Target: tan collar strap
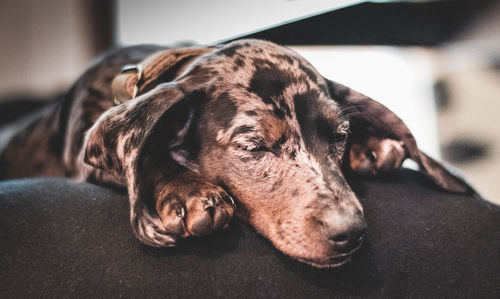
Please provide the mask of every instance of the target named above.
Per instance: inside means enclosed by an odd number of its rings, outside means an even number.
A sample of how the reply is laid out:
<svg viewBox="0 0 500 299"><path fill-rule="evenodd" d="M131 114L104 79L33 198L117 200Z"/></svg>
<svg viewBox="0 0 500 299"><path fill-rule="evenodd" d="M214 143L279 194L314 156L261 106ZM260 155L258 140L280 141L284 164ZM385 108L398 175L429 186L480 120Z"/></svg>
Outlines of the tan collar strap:
<svg viewBox="0 0 500 299"><path fill-rule="evenodd" d="M196 48L172 49L161 51L149 56L144 60L138 64L132 65L125 65L120 72L114 79L111 86L114 99L113 102L116 106L135 97L143 91L150 84L155 80L163 73L170 68L174 66L180 61L185 61L186 58L198 56L214 50L209 47L207 48Z"/></svg>

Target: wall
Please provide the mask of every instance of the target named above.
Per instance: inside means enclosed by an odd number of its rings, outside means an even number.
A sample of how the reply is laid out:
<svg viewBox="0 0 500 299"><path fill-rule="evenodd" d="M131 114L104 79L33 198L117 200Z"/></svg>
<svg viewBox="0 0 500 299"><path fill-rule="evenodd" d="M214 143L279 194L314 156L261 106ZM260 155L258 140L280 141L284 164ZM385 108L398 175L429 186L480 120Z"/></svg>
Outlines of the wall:
<svg viewBox="0 0 500 299"><path fill-rule="evenodd" d="M91 32L85 7L85 1L81 0L66 1L62 0L1 0L0 5L0 39L2 44L0 50L0 98L6 98L16 95L24 95L29 94L39 96L49 95L68 87L86 67L94 54L92 50Z"/></svg>

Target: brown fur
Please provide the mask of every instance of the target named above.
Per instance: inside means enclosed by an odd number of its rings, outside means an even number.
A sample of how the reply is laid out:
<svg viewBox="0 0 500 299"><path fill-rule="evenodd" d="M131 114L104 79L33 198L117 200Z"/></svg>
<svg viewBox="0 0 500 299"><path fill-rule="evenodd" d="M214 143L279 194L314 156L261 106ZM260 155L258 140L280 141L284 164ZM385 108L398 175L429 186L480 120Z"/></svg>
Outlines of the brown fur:
<svg viewBox="0 0 500 299"><path fill-rule="evenodd" d="M48 110L10 141L0 157L3 178L10 178L49 174L70 176L101 184L110 184L126 188L130 199L130 219L134 233L144 243L151 246L172 246L187 236L206 235L228 226L233 214L245 220L286 254L317 267L337 266L346 262L362 244L365 228L362 207L344 178L345 165L362 172L367 168L358 167L369 160L372 174L397 168L408 155L419 163L439 185L453 191L467 191L469 187L451 174L439 164L419 151L411 134L401 120L380 104L341 85L323 78L309 63L292 50L267 42L255 40L244 40L213 48L205 54L180 60L136 97L113 108L110 83L123 65L137 62L162 48L141 46L119 50L105 56L93 66L77 81L65 99Z"/></svg>

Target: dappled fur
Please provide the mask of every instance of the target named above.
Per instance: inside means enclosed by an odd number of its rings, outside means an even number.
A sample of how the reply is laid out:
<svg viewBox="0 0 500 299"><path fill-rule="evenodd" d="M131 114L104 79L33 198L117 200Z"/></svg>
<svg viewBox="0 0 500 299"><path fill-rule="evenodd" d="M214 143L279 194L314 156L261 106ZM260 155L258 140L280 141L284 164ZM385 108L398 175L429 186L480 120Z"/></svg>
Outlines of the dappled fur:
<svg viewBox="0 0 500 299"><path fill-rule="evenodd" d="M174 246L184 237L210 234L228 226L234 214L251 224L280 250L292 257L318 267L338 266L346 262L362 244L366 228L361 205L345 180L343 172L350 170L373 175L400 167L405 158L410 157L442 188L456 192L469 192L471 188L438 163L419 151L413 137L401 120L381 104L344 86L324 78L302 57L288 48L257 40L242 40L223 46L211 47L199 55L184 56L177 54L180 58L156 80L151 83L136 97L117 106L112 105L111 82L125 64L137 63L163 48L154 46L139 46L117 50L101 58L78 80L63 100L55 104L21 130L8 144L0 156L1 175L5 178L45 175L63 175L126 189L130 200L130 220L135 236L149 246Z"/></svg>

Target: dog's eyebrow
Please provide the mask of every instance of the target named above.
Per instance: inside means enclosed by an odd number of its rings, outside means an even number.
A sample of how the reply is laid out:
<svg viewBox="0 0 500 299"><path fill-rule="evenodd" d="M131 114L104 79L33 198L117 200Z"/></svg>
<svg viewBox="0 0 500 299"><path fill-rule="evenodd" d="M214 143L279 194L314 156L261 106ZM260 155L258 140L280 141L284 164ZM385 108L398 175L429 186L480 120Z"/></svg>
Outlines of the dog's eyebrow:
<svg viewBox="0 0 500 299"><path fill-rule="evenodd" d="M234 129L233 133L232 133L230 138L233 139L235 136L247 133L255 130L253 126L246 125L242 125Z"/></svg>
<svg viewBox="0 0 500 299"><path fill-rule="evenodd" d="M345 117L342 109L335 105L331 105L331 103L320 105L316 110L316 114L315 116L316 120L316 124L321 123L325 126L335 129L342 124L344 120L348 119L349 114Z"/></svg>
<svg viewBox="0 0 500 299"><path fill-rule="evenodd" d="M271 149L275 152L279 152L284 143L286 142L287 138L285 134L282 134L278 140L277 140L272 144Z"/></svg>

